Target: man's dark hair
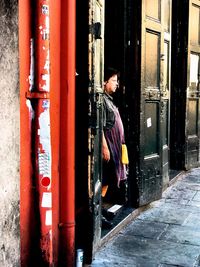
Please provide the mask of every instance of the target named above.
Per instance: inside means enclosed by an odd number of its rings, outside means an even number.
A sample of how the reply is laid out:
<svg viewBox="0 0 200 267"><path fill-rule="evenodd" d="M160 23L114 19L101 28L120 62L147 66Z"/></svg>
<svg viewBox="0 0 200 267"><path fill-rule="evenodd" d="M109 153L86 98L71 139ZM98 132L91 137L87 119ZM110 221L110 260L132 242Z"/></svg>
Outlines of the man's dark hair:
<svg viewBox="0 0 200 267"><path fill-rule="evenodd" d="M104 74L104 81L108 81L113 75L117 75L119 79L120 73L117 69L111 67L107 67L106 69L105 67Z"/></svg>

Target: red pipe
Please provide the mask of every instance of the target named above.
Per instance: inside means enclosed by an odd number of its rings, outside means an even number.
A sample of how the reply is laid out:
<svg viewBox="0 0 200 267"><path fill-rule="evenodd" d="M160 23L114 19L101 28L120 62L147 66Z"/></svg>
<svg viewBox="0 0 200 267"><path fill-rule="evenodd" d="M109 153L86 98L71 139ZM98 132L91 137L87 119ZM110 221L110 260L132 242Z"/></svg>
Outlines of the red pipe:
<svg viewBox="0 0 200 267"><path fill-rule="evenodd" d="M60 64L57 63L60 62L60 1L50 1L50 37L51 35L50 44L50 60L51 64L50 87L50 100L51 104L50 107L51 129L52 156L52 227L53 249L53 262L55 266L58 266L58 259L59 235L59 231L58 227L59 221L59 179L60 173L59 169L60 151L60 93Z"/></svg>
<svg viewBox="0 0 200 267"><path fill-rule="evenodd" d="M44 39L40 40L41 34L40 23L44 23L39 18L36 29L40 31L35 33L38 35L37 50L36 87L30 93L30 86L28 78L30 74L30 41L32 37L31 32L31 8L29 0L20 1L19 2L19 38L20 60L20 137L20 155L21 159L20 176L21 180L20 193L20 218L21 240L21 266L26 266L38 259L31 258L32 251L37 247L31 247L32 234L35 233L35 229L31 228L33 216L33 198L31 146L31 113L28 107L27 103L33 99L38 101L38 108L36 111L39 117L45 110L45 105L51 101L51 108L50 113L51 117L52 167L51 169L53 178L51 182L53 191L52 225L46 225L46 211L52 209L48 207L42 207L42 197L43 193L49 193L50 186L41 189L41 184L45 185L46 178L52 178L39 173L37 175L39 198L39 205L41 225L41 248L44 253L44 259L48 264L57 266L57 248L58 244L57 233L58 214L59 210L58 201L59 197L58 190L58 171L59 151L58 147L60 142L58 137L61 128L61 162L60 173L61 173L60 200L61 207L60 220L60 227L61 252L60 261L64 263L62 266L73 266L74 258L74 233L75 229L74 210L75 203L74 196L74 140L75 130L74 115L75 109L74 105L75 93L75 0L71 1L61 0L56 3L51 2L52 9L50 19L53 23L51 26L51 33L55 40L51 44L51 51L50 55L51 63L51 87L50 94L41 75L45 75L44 70L44 63L43 46L49 45L44 34ZM35 145L41 155L44 152L39 135L37 136ZM47 1L39 1L37 13L41 11L41 5L48 5ZM61 127L60 129L59 120L59 108L61 100ZM40 165L40 157L36 157L36 162L38 169ZM60 10L62 10L62 23L60 23ZM59 99L60 82L62 98ZM39 118L36 124L39 131ZM47 239L42 237L47 234ZM60 57L61 55L61 63L59 67ZM60 75L60 66L62 70ZM60 40L60 32L61 34L61 43Z"/></svg>
<svg viewBox="0 0 200 267"><path fill-rule="evenodd" d="M38 0L36 8L37 8L35 28L35 38L36 42L35 47L35 83L32 91L27 94L27 98L31 98L35 114L34 119L34 157L35 161L34 176L37 193L34 200L36 201L39 215L39 226L40 234L39 232L41 259L43 265L52 266L53 262L52 230L52 176L51 169L52 165L51 148L50 117L50 100L49 96L50 88L50 37L49 16L50 12L49 7L49 0Z"/></svg>
<svg viewBox="0 0 200 267"><path fill-rule="evenodd" d="M61 208L60 217L60 266L67 266L69 267L74 266L74 254L75 246L74 248L75 232L75 195L74 191L75 171L75 98L75 0L61 0L61 133L60 140L61 144L60 171L61 176L60 185L60 210Z"/></svg>
<svg viewBox="0 0 200 267"><path fill-rule="evenodd" d="M30 59L30 55L31 23L30 0L19 0L19 56L20 60L19 64L20 72L20 135L20 244L21 250L20 254L21 260L21 266L28 266L28 262L30 257L31 252L30 241L33 231L31 227L31 222L33 214L31 205L33 204L32 197L32 181L31 148L31 129L30 125L31 121L31 115L27 104L27 100L25 94L29 89L29 83Z"/></svg>

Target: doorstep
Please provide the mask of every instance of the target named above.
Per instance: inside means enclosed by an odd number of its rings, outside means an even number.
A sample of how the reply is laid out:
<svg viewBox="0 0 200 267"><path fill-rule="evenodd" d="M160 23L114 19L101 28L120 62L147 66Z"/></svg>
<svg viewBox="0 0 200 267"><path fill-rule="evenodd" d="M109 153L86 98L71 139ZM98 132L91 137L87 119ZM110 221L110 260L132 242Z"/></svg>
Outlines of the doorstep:
<svg viewBox="0 0 200 267"><path fill-rule="evenodd" d="M133 210L133 211L128 214L130 215L128 215L114 227L110 230L102 237L98 246L95 250L96 251L108 242L117 234L125 227L134 219L140 215L140 213L144 212L146 210L150 207L150 204L143 206ZM126 209L125 207L124 209Z"/></svg>

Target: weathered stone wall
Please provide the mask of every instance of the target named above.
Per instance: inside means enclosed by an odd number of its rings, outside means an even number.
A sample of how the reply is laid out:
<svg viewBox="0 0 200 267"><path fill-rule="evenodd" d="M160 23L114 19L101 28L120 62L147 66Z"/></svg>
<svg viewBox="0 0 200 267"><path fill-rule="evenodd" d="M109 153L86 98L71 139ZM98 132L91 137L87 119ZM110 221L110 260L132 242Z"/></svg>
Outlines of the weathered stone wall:
<svg viewBox="0 0 200 267"><path fill-rule="evenodd" d="M14 267L20 266L19 218L19 185L20 181L19 176L19 89L18 44L18 2L15 0L0 0L0 128L1 126L0 135L0 219L0 266L5 267L16 266Z"/></svg>

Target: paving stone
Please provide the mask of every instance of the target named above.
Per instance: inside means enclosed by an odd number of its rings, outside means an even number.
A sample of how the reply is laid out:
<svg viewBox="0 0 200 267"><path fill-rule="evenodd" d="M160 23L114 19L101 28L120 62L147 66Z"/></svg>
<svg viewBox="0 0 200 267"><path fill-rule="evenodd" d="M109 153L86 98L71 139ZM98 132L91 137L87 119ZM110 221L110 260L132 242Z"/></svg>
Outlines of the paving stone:
<svg viewBox="0 0 200 267"><path fill-rule="evenodd" d="M196 193L193 198L192 200L195 201L199 201L200 203L200 192L196 192Z"/></svg>
<svg viewBox="0 0 200 267"><path fill-rule="evenodd" d="M160 240L164 240L176 243L188 244L193 245L200 246L200 232L198 228L200 226L195 227L181 226L182 227L175 225L168 225L168 227L163 231L159 237Z"/></svg>
<svg viewBox="0 0 200 267"><path fill-rule="evenodd" d="M166 198L177 199L189 200L193 198L195 196L196 192L196 191L189 189L185 188L181 188L173 187L168 193L166 197Z"/></svg>
<svg viewBox="0 0 200 267"><path fill-rule="evenodd" d="M192 190L195 191L200 191L200 183L194 183L190 181L184 181L180 180L182 181L177 181L177 183L175 185L176 188L181 190L185 188L186 189Z"/></svg>
<svg viewBox="0 0 200 267"><path fill-rule="evenodd" d="M144 221L138 219L134 221L123 231L120 232L124 235L135 236L139 236L143 238L145 238L158 239L160 235L164 232L166 232L166 230L169 226L169 224L163 223L158 222Z"/></svg>
<svg viewBox="0 0 200 267"><path fill-rule="evenodd" d="M185 182L192 184L193 183L200 184L199 169L195 171L193 171L191 172L186 175L182 178L182 181Z"/></svg>
<svg viewBox="0 0 200 267"><path fill-rule="evenodd" d="M188 226L193 227L197 232L197 230L200 231L200 216L199 214L191 213L186 219L183 224L183 226Z"/></svg>
<svg viewBox="0 0 200 267"><path fill-rule="evenodd" d="M195 207L200 208L200 201L196 201L192 200L188 202L187 205L187 206L191 206Z"/></svg>
<svg viewBox="0 0 200 267"><path fill-rule="evenodd" d="M104 266L116 266L117 263L121 262L121 266L135 266L150 267L157 266L160 264L172 264L176 266L192 267L199 255L199 246L189 245L182 244L159 240L151 240L139 237L133 236L129 236L119 235L109 246L109 244L97 254L98 258L97 262L101 259L102 264L105 263L108 265L101 265ZM94 260L92 266L98 266Z"/></svg>
<svg viewBox="0 0 200 267"><path fill-rule="evenodd" d="M165 203L169 203L178 204L184 206L189 205L189 204L191 200L187 199L183 199L179 198L175 199L171 198L166 198L165 201Z"/></svg>
<svg viewBox="0 0 200 267"><path fill-rule="evenodd" d="M163 193L162 199L153 202L149 205L147 210L143 212L103 247L99 249L91 266L98 267L126 266L133 267L200 267L200 168L196 168L179 177L176 182Z"/></svg>
<svg viewBox="0 0 200 267"><path fill-rule="evenodd" d="M165 205L159 208L157 208L151 209L146 211L137 218L140 218L142 220L155 221L160 222L164 222L170 224L177 224L182 225L189 215L187 210L184 208L180 207L177 205L175 205L171 206L170 204L166 203Z"/></svg>

